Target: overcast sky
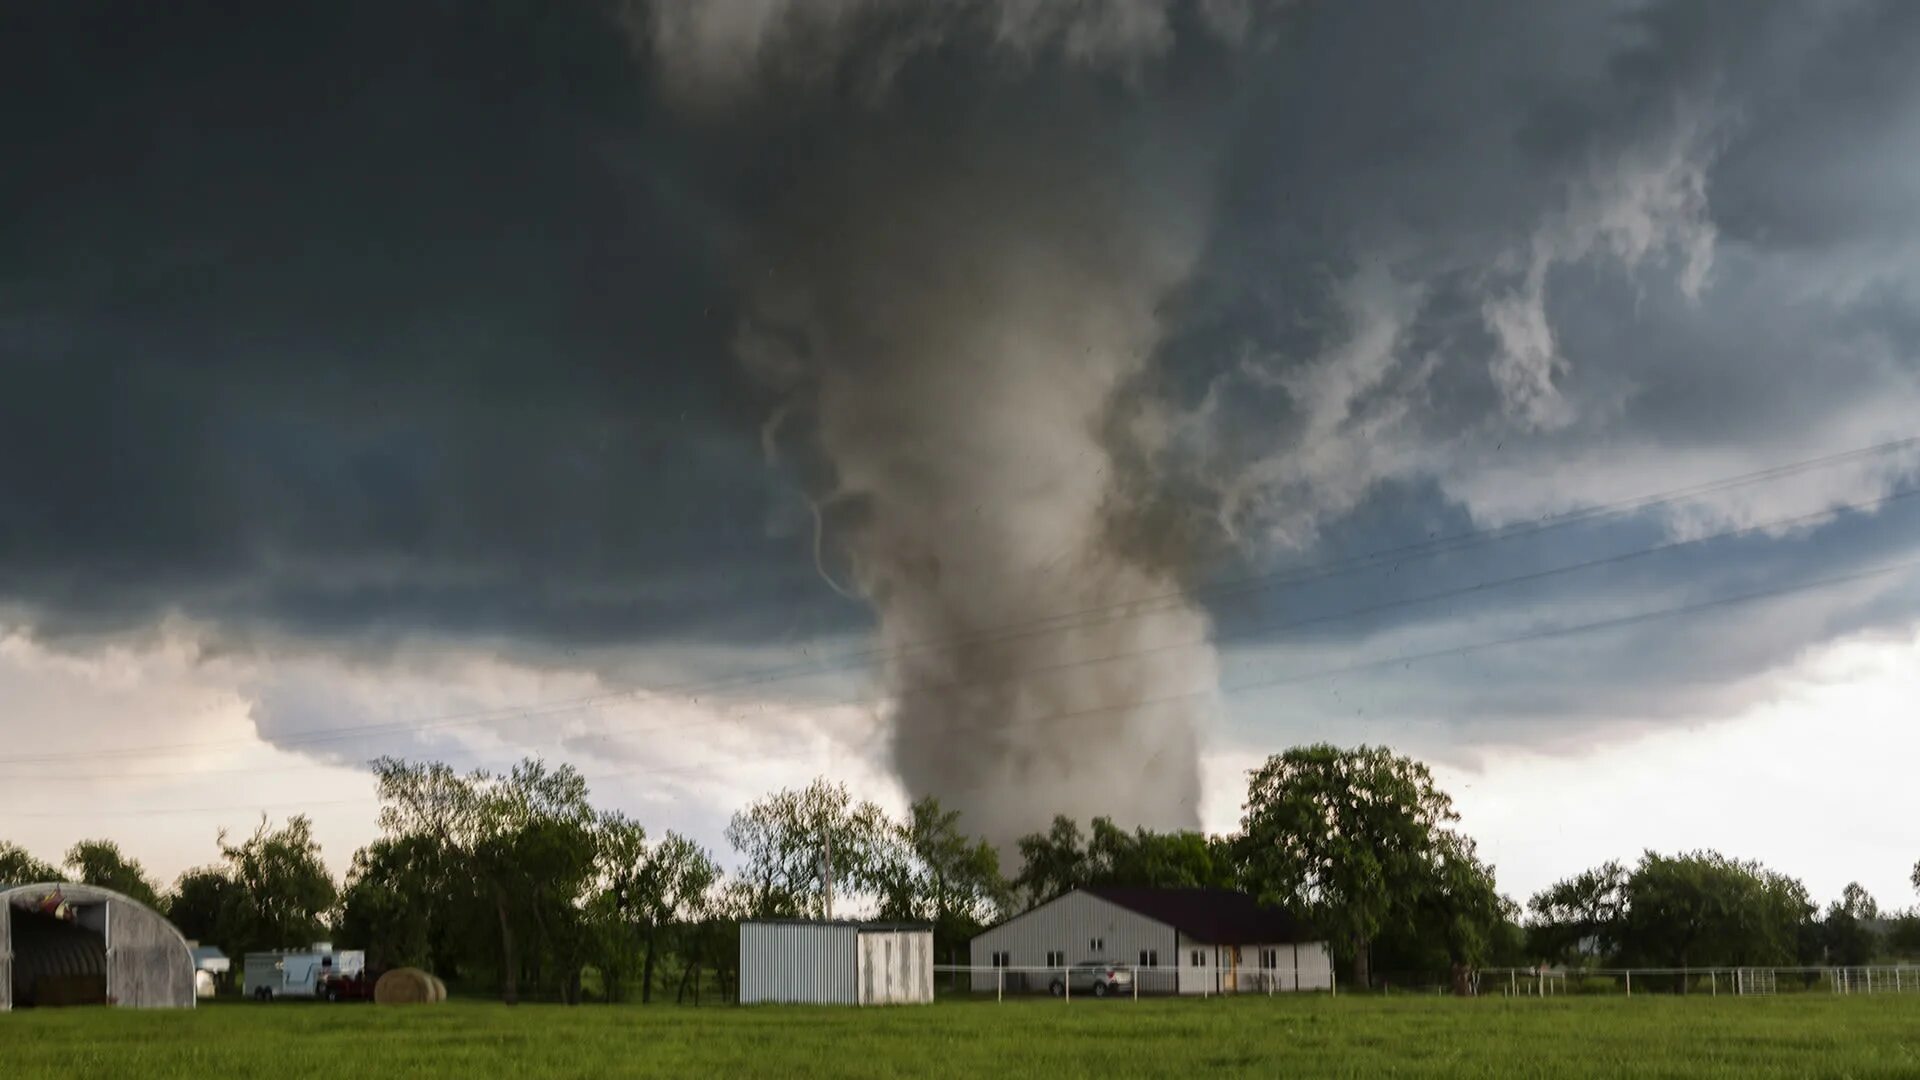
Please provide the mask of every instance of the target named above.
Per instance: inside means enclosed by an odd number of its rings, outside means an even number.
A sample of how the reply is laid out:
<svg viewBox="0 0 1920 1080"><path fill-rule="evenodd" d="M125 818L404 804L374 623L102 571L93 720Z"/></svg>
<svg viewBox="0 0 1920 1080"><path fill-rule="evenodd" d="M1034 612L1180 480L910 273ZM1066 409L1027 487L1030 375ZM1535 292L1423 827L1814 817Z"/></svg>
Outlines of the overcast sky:
<svg viewBox="0 0 1920 1080"><path fill-rule="evenodd" d="M375 833L366 759L388 753L496 768L533 753L579 766L600 802L719 847L726 815L753 795L827 774L893 806L931 790L1002 840L1056 810L1229 831L1254 762L1303 741L1383 742L1434 763L1512 896L1641 849L1715 848L1801 876L1821 899L1857 878L1890 904L1911 902L1908 767L1920 751L1920 6L1909 3L1467 3L890 0L430 4L330 2L259 6L16 3L0 27L0 835L53 859L78 838L110 835L164 879L214 857L217 830L308 812L337 870Z"/></svg>

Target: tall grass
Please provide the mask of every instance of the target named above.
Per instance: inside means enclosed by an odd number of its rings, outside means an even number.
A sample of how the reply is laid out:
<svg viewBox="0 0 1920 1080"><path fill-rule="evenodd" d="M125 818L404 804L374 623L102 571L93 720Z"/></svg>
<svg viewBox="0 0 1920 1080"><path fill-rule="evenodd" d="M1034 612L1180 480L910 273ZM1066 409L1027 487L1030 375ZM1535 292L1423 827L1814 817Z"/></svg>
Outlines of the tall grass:
<svg viewBox="0 0 1920 1080"><path fill-rule="evenodd" d="M1286 1076L1615 1077L1631 1075L1740 1078L1809 1076L1912 1077L1920 1074L1920 997L1648 998L1631 999L1251 998L1209 1000L957 1002L889 1009L503 1006L470 1002L406 1008L305 1004L220 1004L180 1013L92 1009L23 1011L0 1017L0 1078L140 1077L152 1080L372 1076L574 1078L611 1076L948 1077Z"/></svg>

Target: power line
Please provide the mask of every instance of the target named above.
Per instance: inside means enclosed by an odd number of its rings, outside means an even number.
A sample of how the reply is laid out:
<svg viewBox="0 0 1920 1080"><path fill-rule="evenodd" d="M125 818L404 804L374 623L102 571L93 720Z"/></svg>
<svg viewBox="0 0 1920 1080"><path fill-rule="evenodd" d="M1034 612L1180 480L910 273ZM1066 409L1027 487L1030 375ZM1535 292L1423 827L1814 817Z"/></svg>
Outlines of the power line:
<svg viewBox="0 0 1920 1080"><path fill-rule="evenodd" d="M787 718L832 710L874 706L939 694L1015 684L1035 676L1203 646L1227 644L1237 640L1379 614L1610 566L1726 539L1830 519L1841 513L1870 511L1920 495L1920 486L1895 491L1879 498L1827 508L1526 573L1320 615L1255 623L1230 637L1196 636L1131 650L1034 666L992 680L961 680L912 687L893 695L855 698L784 709ZM0 776L4 779L53 780L128 779L308 771L352 766L315 765L291 769L238 768L218 770L192 769L142 773L107 772L32 776ZM642 735L745 720L746 716L737 713L660 725L624 728L625 734Z"/></svg>
<svg viewBox="0 0 1920 1080"><path fill-rule="evenodd" d="M1422 652L1402 654L1336 667L1252 680L1221 687L1165 695L1026 718L1022 724L1049 724L1205 699L1217 693L1231 695L1303 683L1380 668L1459 656L1481 651L1639 625L1747 603L1801 593L1920 568L1920 558L1703 601ZM674 767L636 769L584 778L599 779L654 775L793 760L794 755L766 755L745 759L734 757L719 761ZM123 812L127 814L239 812L259 809L250 803L225 807L166 808ZM24 817L76 817L92 815L122 815L121 810L21 813ZM379 801L371 798L331 802L297 804L302 806L364 804ZM946 731L961 735L964 725L947 724Z"/></svg>
<svg viewBox="0 0 1920 1080"><path fill-rule="evenodd" d="M1467 531L1299 568L1097 606L1000 626L969 637L852 651L830 659L703 681L690 681L629 689L523 706L501 706L402 721L288 733L275 737L275 745L292 746L560 715L633 698L683 696L827 674L870 661L893 659L919 652L970 647L1079 628L1090 623L1047 625L1064 619L1119 612L1132 619L1200 599L1214 599L1337 577L1411 559L1427 557L1660 506L1704 495L1919 446L1920 436L1914 436L1544 518L1539 521ZM0 765L46 763L83 758L170 755L222 748L251 748L257 739L191 742L0 758ZM1845 508L1817 512L1812 518Z"/></svg>

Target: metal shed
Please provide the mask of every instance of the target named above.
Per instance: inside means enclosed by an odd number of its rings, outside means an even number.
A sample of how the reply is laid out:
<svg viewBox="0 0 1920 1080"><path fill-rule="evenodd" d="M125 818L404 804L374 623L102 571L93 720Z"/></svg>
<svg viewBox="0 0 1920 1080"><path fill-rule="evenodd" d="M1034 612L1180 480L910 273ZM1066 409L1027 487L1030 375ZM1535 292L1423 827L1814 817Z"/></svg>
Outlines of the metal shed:
<svg viewBox="0 0 1920 1080"><path fill-rule="evenodd" d="M930 1003L933 999L933 954L931 926L924 924L839 921L779 920L749 920L740 926L739 989L741 1003L797 1003L864 1005Z"/></svg>
<svg viewBox="0 0 1920 1080"><path fill-rule="evenodd" d="M102 1004L126 1006L192 1008L195 1003L194 962L185 938L161 915L137 901L103 888L66 882L0 887L0 1012L16 1006Z"/></svg>

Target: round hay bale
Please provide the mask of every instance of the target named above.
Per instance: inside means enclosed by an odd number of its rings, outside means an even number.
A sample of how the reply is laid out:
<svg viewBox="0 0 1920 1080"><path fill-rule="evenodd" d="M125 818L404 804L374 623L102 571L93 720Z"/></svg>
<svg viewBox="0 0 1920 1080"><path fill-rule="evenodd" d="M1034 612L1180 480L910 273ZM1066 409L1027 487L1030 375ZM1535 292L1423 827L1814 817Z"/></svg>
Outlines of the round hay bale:
<svg viewBox="0 0 1920 1080"><path fill-rule="evenodd" d="M432 1001L437 1002L445 1002L447 998L447 989L443 980L436 975L429 974L433 989Z"/></svg>
<svg viewBox="0 0 1920 1080"><path fill-rule="evenodd" d="M376 1004L389 1005L420 1004L433 1002L433 977L421 969L408 967L390 970L380 977L374 986L374 1000Z"/></svg>

